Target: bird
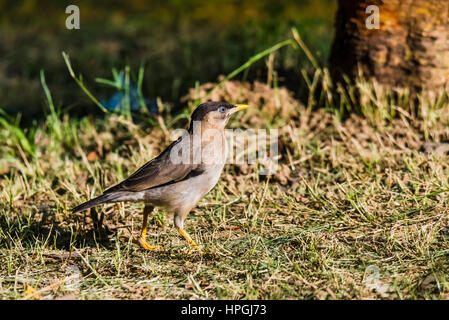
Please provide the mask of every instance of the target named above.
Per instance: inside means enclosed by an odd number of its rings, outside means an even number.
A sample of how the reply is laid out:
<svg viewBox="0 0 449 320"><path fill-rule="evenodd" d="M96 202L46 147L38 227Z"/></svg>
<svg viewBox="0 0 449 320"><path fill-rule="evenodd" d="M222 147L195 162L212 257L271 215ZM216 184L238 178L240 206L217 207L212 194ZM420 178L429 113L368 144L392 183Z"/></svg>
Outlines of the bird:
<svg viewBox="0 0 449 320"><path fill-rule="evenodd" d="M159 251L163 249L161 246L148 244L146 237L148 217L155 207L159 207L174 213L174 225L179 233L189 244L194 249L191 251L202 253L201 249L184 229L184 222L189 213L193 209L203 196L213 189L219 180L225 164L227 150L224 130L230 118L234 113L248 108L250 106L243 104L233 104L225 102L210 101L200 104L192 113L188 130L156 157L149 161L123 181L107 189L99 196L77 206L72 209L73 213L84 211L102 204L121 202L144 202L142 227L137 241L143 249L150 251Z"/></svg>

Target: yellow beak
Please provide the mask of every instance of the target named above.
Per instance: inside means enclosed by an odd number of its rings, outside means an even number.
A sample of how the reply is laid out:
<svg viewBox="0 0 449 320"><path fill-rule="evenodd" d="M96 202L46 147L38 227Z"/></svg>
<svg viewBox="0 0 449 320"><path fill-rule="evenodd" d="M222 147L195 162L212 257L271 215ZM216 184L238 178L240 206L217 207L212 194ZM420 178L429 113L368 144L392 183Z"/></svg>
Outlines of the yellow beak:
<svg viewBox="0 0 449 320"><path fill-rule="evenodd" d="M249 108L249 105L241 104L236 104L234 108L232 109L231 110L231 114L235 113L235 112L243 110Z"/></svg>

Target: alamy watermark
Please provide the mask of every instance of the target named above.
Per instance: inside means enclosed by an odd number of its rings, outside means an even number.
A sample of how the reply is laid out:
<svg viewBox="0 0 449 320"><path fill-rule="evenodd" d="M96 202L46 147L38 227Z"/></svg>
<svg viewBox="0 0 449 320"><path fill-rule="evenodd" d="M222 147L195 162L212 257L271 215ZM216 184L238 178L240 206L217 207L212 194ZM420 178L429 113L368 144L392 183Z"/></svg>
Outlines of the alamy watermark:
<svg viewBox="0 0 449 320"><path fill-rule="evenodd" d="M67 17L65 22L66 28L70 30L75 29L80 29L80 11L78 6L76 5L70 5L66 7L65 13L69 14L69 16Z"/></svg>
<svg viewBox="0 0 449 320"><path fill-rule="evenodd" d="M380 272L379 268L375 265L369 265L365 270L365 272L363 282L366 287L367 288L376 292L382 295L385 295L390 290L390 286L387 284L383 283L380 279Z"/></svg>
<svg viewBox="0 0 449 320"><path fill-rule="evenodd" d="M278 152L278 129L272 129L267 130L263 129L254 130L250 129L245 130L239 129L225 129L223 135L221 130L209 128L204 130L201 126L201 121L194 121L192 125L192 132L182 129L178 129L172 132L172 141L181 136L181 140L174 144L170 151L170 161L174 164L205 164L212 165L235 164L261 164L260 175L268 175L272 174L277 170L279 157Z"/></svg>
<svg viewBox="0 0 449 320"><path fill-rule="evenodd" d="M365 21L365 25L367 29L380 29L380 11L378 6L374 5L370 5L366 8L365 12L366 14L370 14Z"/></svg>
<svg viewBox="0 0 449 320"><path fill-rule="evenodd" d="M81 273L79 269L76 265L71 265L66 268L64 285L66 290L71 291L79 290L81 278Z"/></svg>

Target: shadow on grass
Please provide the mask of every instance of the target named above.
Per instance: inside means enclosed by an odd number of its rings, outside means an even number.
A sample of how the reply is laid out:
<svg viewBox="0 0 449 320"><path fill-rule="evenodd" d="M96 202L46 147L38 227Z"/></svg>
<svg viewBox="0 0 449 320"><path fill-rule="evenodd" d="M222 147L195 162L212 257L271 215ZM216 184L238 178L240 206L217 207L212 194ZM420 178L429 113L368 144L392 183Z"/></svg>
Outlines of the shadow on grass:
<svg viewBox="0 0 449 320"><path fill-rule="evenodd" d="M52 208L47 207L27 216L18 214L17 211L4 206L0 208L0 226L0 248L12 249L15 246L26 247L35 249L40 246L49 245L55 249L66 250L72 250L73 248L96 247L100 246L106 249L113 249L114 245L111 240L117 232L115 229L109 227L103 223L104 217L104 213L98 214L95 209L90 211L90 217L94 223L87 223L80 221L80 216L73 216L70 221L66 221L58 222Z"/></svg>
<svg viewBox="0 0 449 320"><path fill-rule="evenodd" d="M56 208L47 205L39 209L35 207L28 215L17 210L4 206L0 207L0 249L26 248L38 253L41 247L50 248L67 252L67 254L55 254L46 252L44 256L59 260L63 260L69 257L73 258L77 256L71 254L75 249L98 248L109 251L115 251L117 245L115 241L119 230L122 226L104 222L104 212L99 213L93 208L83 213L70 215L70 218L59 221L55 212ZM220 261L222 257L212 252L205 252L201 255L196 253L190 254L188 245L182 249L165 246L161 252L145 252L133 239L134 247L141 252L147 253L155 258L160 262L180 261L182 263L186 261L194 262L205 261L211 262ZM121 245L128 242L120 240ZM91 218L92 222L85 222Z"/></svg>

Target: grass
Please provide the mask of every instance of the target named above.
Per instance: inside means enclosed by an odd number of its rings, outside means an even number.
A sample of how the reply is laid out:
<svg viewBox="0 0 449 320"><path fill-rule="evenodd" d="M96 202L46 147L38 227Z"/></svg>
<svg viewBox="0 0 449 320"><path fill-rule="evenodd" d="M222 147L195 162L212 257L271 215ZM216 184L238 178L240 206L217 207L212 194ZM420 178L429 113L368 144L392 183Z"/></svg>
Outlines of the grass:
<svg viewBox="0 0 449 320"><path fill-rule="evenodd" d="M190 214L186 222L186 229L202 246L205 255L185 255L187 245L172 226L170 212L156 211L151 218L148 238L151 243L162 245L166 250L158 253L143 252L132 240L139 232L142 208L141 204L109 205L88 213L71 214L70 208L100 193L107 187L120 181L167 146L174 127L186 125L186 118L166 113L157 121L141 121L123 114L107 113L104 118L85 117L75 118L60 113L55 107L43 71L40 78L50 107L46 120L27 129L20 129L19 120L2 115L0 125L0 261L0 298L5 299L30 299L38 296L43 299L328 299L449 299L449 221L447 200L449 168L446 155L419 151L423 143L448 139L449 101L444 91L437 95L422 93L416 101L407 91L393 92L372 81L361 80L344 86L332 84L327 70L317 65L313 73L297 71L307 80L309 98L304 105L293 98L284 98L282 88L258 85L262 93L245 89L247 85L238 81L230 81L221 86L212 85L214 98L238 96L241 102L250 102L254 107L231 121L230 128L279 128L280 166L273 176L258 176L259 165L227 165L218 184ZM210 92L205 84L193 89L186 104L192 106ZM79 283L68 287L66 279L71 270L79 270ZM281 107L288 109L287 115L280 120ZM273 101L259 99L258 95L273 97ZM283 98L281 106L276 101Z"/></svg>

